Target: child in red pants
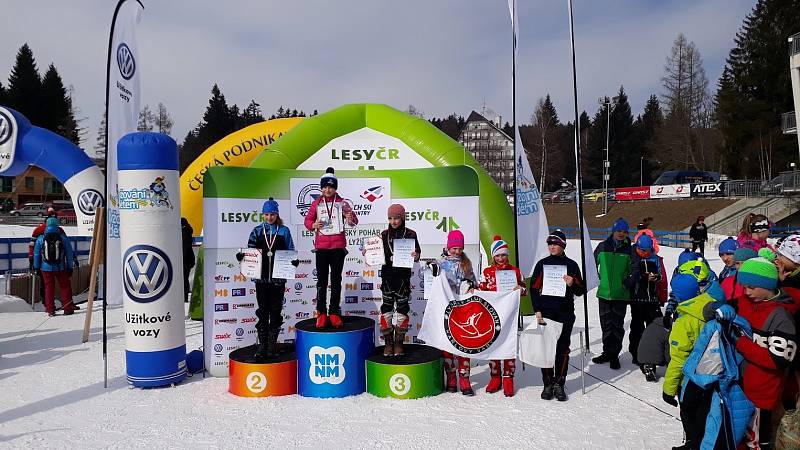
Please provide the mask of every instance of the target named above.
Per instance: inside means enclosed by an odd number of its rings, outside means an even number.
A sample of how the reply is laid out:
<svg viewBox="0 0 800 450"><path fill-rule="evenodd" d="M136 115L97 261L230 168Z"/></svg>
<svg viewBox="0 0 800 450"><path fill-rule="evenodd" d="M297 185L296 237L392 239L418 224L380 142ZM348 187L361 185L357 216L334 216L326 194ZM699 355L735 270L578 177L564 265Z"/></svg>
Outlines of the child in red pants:
<svg viewBox="0 0 800 450"><path fill-rule="evenodd" d="M491 247L491 255L494 263L483 271L484 280L479 286L479 290L494 291L498 291L497 280L498 272L505 271L513 271L516 281L516 285L513 289L522 291L520 295L526 295L526 290L520 270L516 267L509 263L509 248L507 243L501 239L500 235L495 235ZM510 397L514 395L514 390L513 379L515 371L515 359L506 359L502 361L502 379L501 376L501 360L494 360L490 361L490 373L491 377L486 389L486 393L494 393L499 391L502 385L503 391L505 396Z"/></svg>
<svg viewBox="0 0 800 450"><path fill-rule="evenodd" d="M58 281L61 295L61 300L65 316L73 314L75 308L72 299L70 277L72 272L73 254L73 248L67 235L59 227L57 217L49 217L46 222L45 233L39 236L35 242L33 256L33 266L35 271L40 273L45 285L45 296L44 300L46 312L50 316L55 316L55 282Z"/></svg>

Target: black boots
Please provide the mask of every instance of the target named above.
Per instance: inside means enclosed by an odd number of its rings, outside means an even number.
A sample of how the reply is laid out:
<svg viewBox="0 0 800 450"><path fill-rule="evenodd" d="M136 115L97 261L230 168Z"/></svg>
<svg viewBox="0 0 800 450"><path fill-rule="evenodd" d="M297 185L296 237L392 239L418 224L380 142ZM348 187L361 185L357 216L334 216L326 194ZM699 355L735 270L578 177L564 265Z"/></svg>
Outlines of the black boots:
<svg viewBox="0 0 800 450"><path fill-rule="evenodd" d="M553 386L553 395L556 399L558 401L562 402L567 400L567 396L564 389L565 379L562 377L557 380Z"/></svg>
<svg viewBox="0 0 800 450"><path fill-rule="evenodd" d="M543 382L544 386L543 390L541 394L541 399L546 400L552 400L554 396L554 381L552 377L543 377Z"/></svg>
<svg viewBox="0 0 800 450"><path fill-rule="evenodd" d="M259 359L277 355L277 340L280 329L276 330L270 330L266 333L259 333L258 338L259 342L253 358Z"/></svg>

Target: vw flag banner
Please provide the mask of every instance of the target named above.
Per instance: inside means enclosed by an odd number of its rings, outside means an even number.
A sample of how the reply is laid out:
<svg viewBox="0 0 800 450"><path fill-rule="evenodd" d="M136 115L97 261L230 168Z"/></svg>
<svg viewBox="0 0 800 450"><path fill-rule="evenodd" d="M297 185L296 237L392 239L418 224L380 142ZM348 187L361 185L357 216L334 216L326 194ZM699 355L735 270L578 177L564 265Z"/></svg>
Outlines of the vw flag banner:
<svg viewBox="0 0 800 450"><path fill-rule="evenodd" d="M515 359L517 351L517 321L520 297L519 291L500 292L475 290L472 294L465 294L456 298L444 276L440 275L433 279L432 290L425 312L419 336L426 344L457 355L484 360L497 359Z"/></svg>
<svg viewBox="0 0 800 450"><path fill-rule="evenodd" d="M125 317L126 367L128 382L139 387L149 387L175 383L186 377L186 360L183 289L183 272L178 187L178 162L176 142L166 135L154 133L131 133L119 140L119 202L122 252L121 259L122 272L121 283L110 279L110 284L121 284Z"/></svg>
<svg viewBox="0 0 800 450"><path fill-rule="evenodd" d="M120 259L121 253L120 228L120 212L117 195L118 184L118 142L125 134L136 131L141 99L140 66L136 34L136 28L140 20L143 7L139 1L127 0L119 4L112 27L112 36L109 54L107 96L107 123L106 187L108 200L107 206L106 249L108 265L106 269L109 282L106 288L106 297L109 304L120 304L122 300L121 285L112 281L120 279L121 273Z"/></svg>

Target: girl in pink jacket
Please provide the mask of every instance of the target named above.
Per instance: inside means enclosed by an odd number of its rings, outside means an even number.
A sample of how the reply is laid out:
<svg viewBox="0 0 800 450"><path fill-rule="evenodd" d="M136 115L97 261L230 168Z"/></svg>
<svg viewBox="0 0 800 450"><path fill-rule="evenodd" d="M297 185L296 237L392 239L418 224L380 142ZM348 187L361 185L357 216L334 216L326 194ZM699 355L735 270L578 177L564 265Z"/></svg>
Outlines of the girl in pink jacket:
<svg viewBox="0 0 800 450"><path fill-rule="evenodd" d="M316 324L316 328L325 328L329 324L336 328L342 327L341 311L340 307L342 274L345 257L347 253L346 247L347 243L345 232L345 225L352 227L358 224L358 220L351 207L337 194L338 182L333 168L329 167L321 178L320 185L322 195L313 201L305 217L304 224L307 230L314 232L314 243L316 258L317 284L317 299L316 308L318 314ZM326 300L329 274L330 278L331 297L329 307Z"/></svg>

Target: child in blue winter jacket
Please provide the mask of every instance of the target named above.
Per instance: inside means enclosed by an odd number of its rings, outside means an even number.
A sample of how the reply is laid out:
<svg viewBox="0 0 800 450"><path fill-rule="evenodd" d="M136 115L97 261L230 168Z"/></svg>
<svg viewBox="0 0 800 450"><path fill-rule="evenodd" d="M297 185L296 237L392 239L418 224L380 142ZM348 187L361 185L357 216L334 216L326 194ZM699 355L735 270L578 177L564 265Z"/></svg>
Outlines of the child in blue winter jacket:
<svg viewBox="0 0 800 450"><path fill-rule="evenodd" d="M73 303L70 279L73 268L73 249L69 237L59 228L57 217L51 217L46 220L46 226L44 234L40 235L35 242L33 254L33 269L40 273L45 285L45 296L44 300L46 312L50 316L55 316L55 303L54 298L55 281L59 283L64 315L70 315L74 313L75 307Z"/></svg>

